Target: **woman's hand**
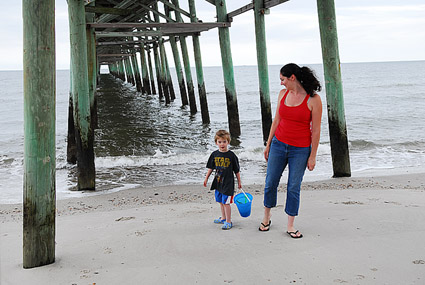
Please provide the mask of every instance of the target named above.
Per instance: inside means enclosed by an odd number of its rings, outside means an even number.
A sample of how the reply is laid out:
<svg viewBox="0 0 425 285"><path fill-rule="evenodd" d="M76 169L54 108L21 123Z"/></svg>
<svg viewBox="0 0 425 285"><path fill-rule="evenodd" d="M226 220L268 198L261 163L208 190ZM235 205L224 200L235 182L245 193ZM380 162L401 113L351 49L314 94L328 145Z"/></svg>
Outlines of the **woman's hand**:
<svg viewBox="0 0 425 285"><path fill-rule="evenodd" d="M264 151L264 157L266 161L268 161L269 151L270 151L270 147L271 146L267 145Z"/></svg>
<svg viewBox="0 0 425 285"><path fill-rule="evenodd" d="M310 171L314 170L316 163L316 158L312 156L311 155L308 159L307 166L308 170Z"/></svg>

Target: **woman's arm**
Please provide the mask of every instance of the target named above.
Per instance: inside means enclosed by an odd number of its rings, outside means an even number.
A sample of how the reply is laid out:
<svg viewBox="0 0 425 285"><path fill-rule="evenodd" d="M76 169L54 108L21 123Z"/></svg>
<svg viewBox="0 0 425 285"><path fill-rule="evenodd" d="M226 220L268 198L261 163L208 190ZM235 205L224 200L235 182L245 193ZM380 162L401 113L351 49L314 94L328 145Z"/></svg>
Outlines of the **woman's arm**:
<svg viewBox="0 0 425 285"><path fill-rule="evenodd" d="M322 104L320 96L318 94L314 94L316 95L310 99L309 106L311 108L312 114L312 139L311 152L307 165L308 170L312 171L314 168L316 164L316 157L320 139L321 127L322 108Z"/></svg>
<svg viewBox="0 0 425 285"><path fill-rule="evenodd" d="M286 91L286 89L282 89L279 94L277 106L274 119L271 126L268 139L267 142L266 147L264 151L264 155L266 162L268 159L268 158L271 142L273 138L278 125L279 125L281 118L279 113L280 103Z"/></svg>
<svg viewBox="0 0 425 285"><path fill-rule="evenodd" d="M280 100L281 102L284 95L285 95L286 89L284 89L279 92L279 96L277 100L277 103L276 112L274 116L273 122L270 128L270 131L269 136L267 140L266 148L264 151L264 157L266 160L266 162L269 158L269 156L270 146L278 125L279 125L280 121L280 116L279 112L280 104Z"/></svg>

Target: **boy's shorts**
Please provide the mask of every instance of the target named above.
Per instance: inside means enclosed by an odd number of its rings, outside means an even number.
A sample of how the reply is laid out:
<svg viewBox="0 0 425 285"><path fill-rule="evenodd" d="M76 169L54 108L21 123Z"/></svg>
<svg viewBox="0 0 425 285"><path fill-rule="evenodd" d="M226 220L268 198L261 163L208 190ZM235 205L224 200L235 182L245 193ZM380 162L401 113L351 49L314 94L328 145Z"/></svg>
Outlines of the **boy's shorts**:
<svg viewBox="0 0 425 285"><path fill-rule="evenodd" d="M215 196L216 202L218 202L224 204L232 204L233 202L233 197L235 196L228 196L221 193L217 190L215 190Z"/></svg>

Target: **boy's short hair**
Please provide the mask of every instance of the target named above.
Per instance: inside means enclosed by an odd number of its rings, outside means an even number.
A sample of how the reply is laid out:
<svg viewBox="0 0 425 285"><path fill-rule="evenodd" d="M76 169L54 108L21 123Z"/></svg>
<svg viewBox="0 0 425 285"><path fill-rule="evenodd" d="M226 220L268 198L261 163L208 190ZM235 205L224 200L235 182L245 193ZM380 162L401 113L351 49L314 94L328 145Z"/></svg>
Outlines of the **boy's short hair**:
<svg viewBox="0 0 425 285"><path fill-rule="evenodd" d="M215 142L217 142L218 138L222 138L227 140L230 144L230 135L228 131L224 130L218 130L215 135Z"/></svg>

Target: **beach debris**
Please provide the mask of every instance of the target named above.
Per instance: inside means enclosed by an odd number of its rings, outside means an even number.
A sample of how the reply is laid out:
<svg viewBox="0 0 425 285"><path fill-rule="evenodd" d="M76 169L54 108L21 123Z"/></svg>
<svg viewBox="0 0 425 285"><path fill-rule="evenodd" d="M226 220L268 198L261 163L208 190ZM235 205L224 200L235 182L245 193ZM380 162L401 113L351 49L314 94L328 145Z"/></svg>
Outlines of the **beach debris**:
<svg viewBox="0 0 425 285"><path fill-rule="evenodd" d="M423 260L415 260L411 263L416 264L425 264L425 261Z"/></svg>
<svg viewBox="0 0 425 285"><path fill-rule="evenodd" d="M385 204L392 204L397 205L401 205L401 203L393 201L384 201Z"/></svg>
<svg viewBox="0 0 425 285"><path fill-rule="evenodd" d="M348 205L357 205L355 204L359 205L363 205L364 204L363 202L355 201L347 201L345 202L341 202L341 204ZM337 203L336 203L334 204L339 204Z"/></svg>
<svg viewBox="0 0 425 285"><path fill-rule="evenodd" d="M135 219L135 217L121 217L115 220L116 221L125 221L133 219Z"/></svg>
<svg viewBox="0 0 425 285"><path fill-rule="evenodd" d="M144 230L142 231L137 231L136 230L135 235L140 237L145 235L146 234L150 232L150 230Z"/></svg>

